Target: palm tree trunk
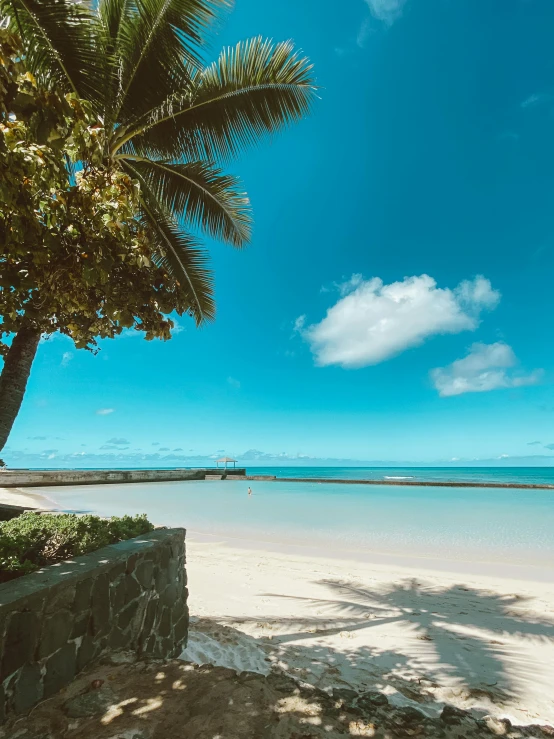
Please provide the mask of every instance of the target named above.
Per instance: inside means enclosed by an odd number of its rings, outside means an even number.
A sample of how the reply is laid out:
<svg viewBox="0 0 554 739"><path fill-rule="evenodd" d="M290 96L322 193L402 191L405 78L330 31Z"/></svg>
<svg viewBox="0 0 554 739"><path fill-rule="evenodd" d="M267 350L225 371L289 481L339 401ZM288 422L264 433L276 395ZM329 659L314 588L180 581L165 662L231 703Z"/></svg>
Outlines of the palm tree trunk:
<svg viewBox="0 0 554 739"><path fill-rule="evenodd" d="M36 354L41 333L38 329L28 325L24 325L15 336L4 360L4 364L0 377L0 452L5 445L21 406L32 364Z"/></svg>

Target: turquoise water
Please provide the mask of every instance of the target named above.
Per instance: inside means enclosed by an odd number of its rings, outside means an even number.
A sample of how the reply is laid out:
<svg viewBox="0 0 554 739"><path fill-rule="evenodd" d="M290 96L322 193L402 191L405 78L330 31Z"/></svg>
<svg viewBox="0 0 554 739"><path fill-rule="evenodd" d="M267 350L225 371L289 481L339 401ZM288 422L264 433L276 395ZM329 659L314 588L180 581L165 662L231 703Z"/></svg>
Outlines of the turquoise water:
<svg viewBox="0 0 554 739"><path fill-rule="evenodd" d="M463 488L439 488L319 483L221 481L178 482L48 488L48 495L64 510L88 511L104 515L146 512L152 521L161 525L186 527L191 535L204 534L277 543L316 546L330 554L346 551L408 554L439 559L554 565L554 490ZM254 493L250 498L246 492L250 483Z"/></svg>
<svg viewBox="0 0 554 739"><path fill-rule="evenodd" d="M279 477L323 478L342 479L372 479L379 480L401 478L424 481L477 482L505 482L535 484L554 484L554 467L387 467L305 467L301 466L289 467L256 467L247 466L248 474L270 474Z"/></svg>

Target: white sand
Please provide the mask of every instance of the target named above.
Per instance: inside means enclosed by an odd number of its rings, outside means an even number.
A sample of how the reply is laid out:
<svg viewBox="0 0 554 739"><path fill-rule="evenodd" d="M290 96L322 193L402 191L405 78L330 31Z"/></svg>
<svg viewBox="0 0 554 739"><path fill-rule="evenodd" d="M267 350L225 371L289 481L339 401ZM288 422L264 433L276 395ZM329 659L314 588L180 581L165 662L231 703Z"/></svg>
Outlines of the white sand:
<svg viewBox="0 0 554 739"><path fill-rule="evenodd" d="M292 553L266 551L214 543L193 540L187 546L191 614L195 621L187 654L191 661L205 661L259 671L275 662L296 677L323 688L340 687L383 690L394 702L416 705L433 716L446 702L478 713L508 717L515 723L554 723L554 581L545 583L472 574L462 574L390 564L375 564ZM247 638L219 625L240 629Z"/></svg>
<svg viewBox="0 0 554 739"><path fill-rule="evenodd" d="M44 496L33 493L29 493L17 488L4 488L0 487L0 504L18 506L43 510L49 510L53 509L55 505L53 501Z"/></svg>

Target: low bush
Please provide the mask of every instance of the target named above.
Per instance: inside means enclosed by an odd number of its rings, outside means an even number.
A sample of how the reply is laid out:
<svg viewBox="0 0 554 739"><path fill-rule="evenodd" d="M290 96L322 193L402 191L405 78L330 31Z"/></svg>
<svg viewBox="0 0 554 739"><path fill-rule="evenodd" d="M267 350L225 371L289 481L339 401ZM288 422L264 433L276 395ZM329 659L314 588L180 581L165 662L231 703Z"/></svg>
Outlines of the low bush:
<svg viewBox="0 0 554 739"><path fill-rule="evenodd" d="M0 583L29 573L47 565L94 551L103 547L147 533L155 528L144 515L127 516L104 519L91 515L61 514L41 514L33 512L27 512L16 518L0 523Z"/></svg>

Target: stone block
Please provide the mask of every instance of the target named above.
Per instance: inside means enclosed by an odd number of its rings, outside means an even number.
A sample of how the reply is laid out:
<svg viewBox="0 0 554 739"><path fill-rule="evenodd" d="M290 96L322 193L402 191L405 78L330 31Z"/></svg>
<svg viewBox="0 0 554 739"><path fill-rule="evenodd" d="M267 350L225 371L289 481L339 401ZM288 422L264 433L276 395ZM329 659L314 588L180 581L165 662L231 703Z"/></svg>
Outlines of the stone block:
<svg viewBox="0 0 554 739"><path fill-rule="evenodd" d="M137 613L139 606L139 600L134 600L122 610L117 619L117 624L120 629L126 630L129 625Z"/></svg>
<svg viewBox="0 0 554 739"><path fill-rule="evenodd" d="M95 636L108 633L110 626L110 612L109 589L109 576L105 573L98 576L94 582L92 588L91 596L92 626L92 632Z"/></svg>
<svg viewBox="0 0 554 739"><path fill-rule="evenodd" d="M40 621L37 613L33 611L12 612L7 627L1 664L1 681L27 663L32 661L34 656L40 631Z"/></svg>
<svg viewBox="0 0 554 739"><path fill-rule="evenodd" d="M171 612L168 607L164 607L162 612L157 631L159 636L165 638L170 636L172 627Z"/></svg>
<svg viewBox="0 0 554 739"><path fill-rule="evenodd" d="M119 612L125 604L126 580L126 576L112 584L110 588L110 597L113 614Z"/></svg>
<svg viewBox="0 0 554 739"><path fill-rule="evenodd" d="M165 606L172 607L177 599L177 593L178 593L176 585L174 583L170 583L163 591L160 596L160 602Z"/></svg>
<svg viewBox="0 0 554 739"><path fill-rule="evenodd" d="M153 578L154 564L151 560L145 559L137 565L135 572L135 576L137 580L144 589L151 589Z"/></svg>
<svg viewBox="0 0 554 739"><path fill-rule="evenodd" d="M126 574L131 574L134 570L136 565L139 558L139 554L133 554L127 559L126 566L126 571L125 569Z"/></svg>
<svg viewBox="0 0 554 739"><path fill-rule="evenodd" d="M36 663L31 664L29 663L22 667L15 683L14 692L14 711L19 714L26 713L42 698L43 692L42 678L40 666Z"/></svg>
<svg viewBox="0 0 554 739"><path fill-rule="evenodd" d="M85 635L78 650L77 656L76 669L78 673L91 662L98 654L99 650L93 639L90 635Z"/></svg>
<svg viewBox="0 0 554 739"><path fill-rule="evenodd" d="M167 572L161 565L156 574L155 579L155 588L159 594L162 592L168 584L169 580Z"/></svg>
<svg viewBox="0 0 554 739"><path fill-rule="evenodd" d="M63 587L59 587L55 589L47 600L46 604L45 613L50 614L56 613L61 609L70 609L74 602L76 590L75 586L68 585Z"/></svg>
<svg viewBox="0 0 554 739"><path fill-rule="evenodd" d="M189 624L188 615L185 615L175 624L174 629L174 637L175 643L179 644L184 642L186 638L188 632L188 628Z"/></svg>
<svg viewBox="0 0 554 739"><path fill-rule="evenodd" d="M89 613L85 613L74 618L71 631L69 638L71 640L84 636L88 633L91 621L91 617Z"/></svg>
<svg viewBox="0 0 554 739"><path fill-rule="evenodd" d="M142 591L141 587L135 578L131 575L127 575L124 580L125 594L125 604L129 603L140 595Z"/></svg>
<svg viewBox="0 0 554 739"><path fill-rule="evenodd" d="M133 635L132 636L132 632L127 632L127 633L116 627L114 627L110 633L107 646L109 650L116 651L124 649L128 647Z"/></svg>
<svg viewBox="0 0 554 739"><path fill-rule="evenodd" d="M77 614L90 608L91 593L93 581L92 578L89 578L77 583L75 590L75 595L73 605L73 611Z"/></svg>
<svg viewBox="0 0 554 739"><path fill-rule="evenodd" d="M44 678L44 697L48 698L70 682L76 674L76 668L77 664L75 643L68 643L48 659L45 666L46 670Z"/></svg>
<svg viewBox="0 0 554 739"><path fill-rule="evenodd" d="M73 616L68 609L63 609L45 619L42 626L38 651L38 658L43 659L52 654L62 647L68 641L73 625Z"/></svg>

